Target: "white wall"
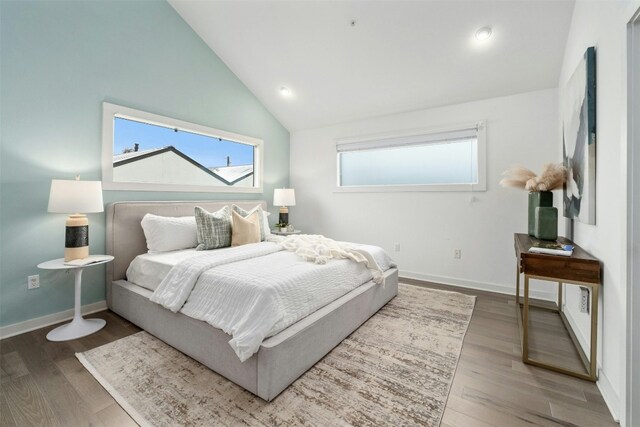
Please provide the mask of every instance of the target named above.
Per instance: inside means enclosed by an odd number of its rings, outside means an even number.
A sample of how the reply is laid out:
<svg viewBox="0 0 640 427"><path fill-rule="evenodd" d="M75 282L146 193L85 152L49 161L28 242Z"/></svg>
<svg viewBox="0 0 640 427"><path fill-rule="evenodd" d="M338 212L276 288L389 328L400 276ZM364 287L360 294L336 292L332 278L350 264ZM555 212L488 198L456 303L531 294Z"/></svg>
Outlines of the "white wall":
<svg viewBox="0 0 640 427"><path fill-rule="evenodd" d="M297 206L290 208L290 221L305 232L318 233L337 239L375 244L384 247L397 262L403 276L423 279L501 292L514 293L516 268L512 233L527 231L527 194L523 191L502 188L498 184L502 172L514 164L522 164L536 171L545 163L556 160L557 154L558 105L557 90L551 89L511 96L363 120L319 129L300 131L291 134L291 186L296 189ZM474 193L462 192L348 193L335 193L336 138L373 134L410 129L437 127L486 120L487 150L487 191ZM453 248L462 249L462 259L453 259ZM393 251L396 243L400 243L400 252Z"/></svg>
<svg viewBox="0 0 640 427"><path fill-rule="evenodd" d="M601 327L599 351L600 379L598 384L614 415L621 418L621 425L625 426L624 414L625 402L625 352L627 275L626 270L626 209L627 151L626 120L627 116L626 51L627 24L636 10L640 7L640 0L622 0L613 2L578 1L575 6L559 82L559 101L563 96L562 89L574 71L588 46L596 46L597 106L596 226L575 222L574 241L602 260L604 271L601 303ZM577 312L576 294L569 291L566 298L568 315L572 318L581 335L589 337L588 315ZM562 151L561 141L556 150L559 159Z"/></svg>

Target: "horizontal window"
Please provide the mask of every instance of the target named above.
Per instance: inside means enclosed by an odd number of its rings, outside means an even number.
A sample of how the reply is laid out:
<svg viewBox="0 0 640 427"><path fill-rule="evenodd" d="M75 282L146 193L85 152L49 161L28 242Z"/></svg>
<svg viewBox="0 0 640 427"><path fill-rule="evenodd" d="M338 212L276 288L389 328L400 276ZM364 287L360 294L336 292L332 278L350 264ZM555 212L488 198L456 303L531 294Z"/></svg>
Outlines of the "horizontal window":
<svg viewBox="0 0 640 427"><path fill-rule="evenodd" d="M409 134L346 140L339 140L336 146L338 159L338 188L347 190L420 191L456 191L464 190L473 191L484 190L484 133L479 131L479 126L434 132L421 132Z"/></svg>
<svg viewBox="0 0 640 427"><path fill-rule="evenodd" d="M262 141L257 139L110 104L104 102L103 180L105 189L164 191L243 192L260 192L262 148Z"/></svg>

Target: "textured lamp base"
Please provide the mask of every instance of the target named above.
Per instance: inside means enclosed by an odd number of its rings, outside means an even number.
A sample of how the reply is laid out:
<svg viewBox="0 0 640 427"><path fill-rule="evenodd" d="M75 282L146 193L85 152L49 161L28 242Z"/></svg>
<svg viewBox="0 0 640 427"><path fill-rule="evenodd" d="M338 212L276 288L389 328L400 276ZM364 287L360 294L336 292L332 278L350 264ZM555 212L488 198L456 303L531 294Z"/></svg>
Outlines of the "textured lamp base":
<svg viewBox="0 0 640 427"><path fill-rule="evenodd" d="M85 258L89 256L89 249L88 245L83 247L73 248L65 248L64 253L64 261L68 261L77 259L81 259Z"/></svg>
<svg viewBox="0 0 640 427"><path fill-rule="evenodd" d="M75 214L69 216L66 221L65 242L64 260L67 261L86 258L89 254L88 227L88 220L86 216L81 214Z"/></svg>
<svg viewBox="0 0 640 427"><path fill-rule="evenodd" d="M279 223L282 224L288 224L288 207L281 207L279 211Z"/></svg>
<svg viewBox="0 0 640 427"><path fill-rule="evenodd" d="M106 325L106 321L103 319L85 319L81 318L76 318L70 323L61 326L51 331L47 335L47 340L55 342L66 341L75 339L90 335L100 330Z"/></svg>

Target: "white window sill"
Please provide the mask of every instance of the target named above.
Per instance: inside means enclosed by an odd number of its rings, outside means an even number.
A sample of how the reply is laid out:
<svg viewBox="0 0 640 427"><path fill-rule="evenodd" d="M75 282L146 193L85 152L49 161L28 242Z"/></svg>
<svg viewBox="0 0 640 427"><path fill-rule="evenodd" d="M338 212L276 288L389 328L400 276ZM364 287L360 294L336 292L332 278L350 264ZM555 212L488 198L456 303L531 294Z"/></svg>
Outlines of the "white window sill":
<svg viewBox="0 0 640 427"><path fill-rule="evenodd" d="M263 193L263 187L246 187L190 185L164 184L141 183L123 182L109 182L103 180L103 190L138 191L182 192L231 193Z"/></svg>
<svg viewBox="0 0 640 427"><path fill-rule="evenodd" d="M482 184L430 184L426 185L422 185L378 186L352 186L336 187L333 192L336 193L374 193L397 192L482 192L486 191L486 185Z"/></svg>

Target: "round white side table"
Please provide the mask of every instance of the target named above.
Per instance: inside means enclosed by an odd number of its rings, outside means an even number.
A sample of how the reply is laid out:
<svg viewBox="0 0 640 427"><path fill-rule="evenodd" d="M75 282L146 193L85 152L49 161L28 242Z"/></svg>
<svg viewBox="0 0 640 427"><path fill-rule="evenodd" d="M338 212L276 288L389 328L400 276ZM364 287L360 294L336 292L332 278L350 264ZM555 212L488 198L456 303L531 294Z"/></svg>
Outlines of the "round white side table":
<svg viewBox="0 0 640 427"><path fill-rule="evenodd" d="M47 340L56 342L72 340L92 334L103 328L106 324L105 319L83 319L81 312L81 285L82 271L87 268L111 262L115 257L109 256L103 260L82 266L77 266L65 265L63 258L48 261L38 264L37 268L48 270L74 270L75 280L75 294L74 317L70 323L60 326L54 329L47 334Z"/></svg>

